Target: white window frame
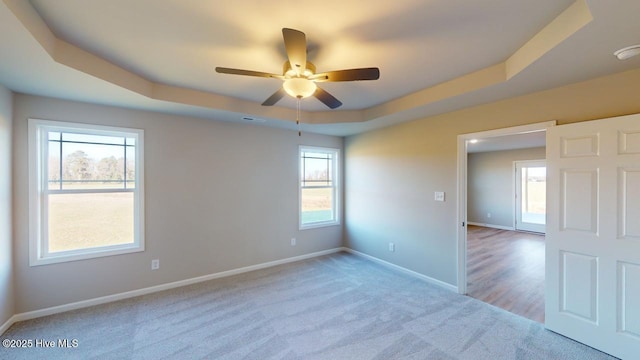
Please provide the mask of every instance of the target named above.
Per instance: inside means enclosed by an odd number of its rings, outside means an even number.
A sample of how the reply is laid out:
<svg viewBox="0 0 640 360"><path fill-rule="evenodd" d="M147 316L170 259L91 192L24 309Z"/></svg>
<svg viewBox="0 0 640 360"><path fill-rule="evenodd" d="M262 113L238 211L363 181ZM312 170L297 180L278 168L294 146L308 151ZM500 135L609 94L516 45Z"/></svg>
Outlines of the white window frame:
<svg viewBox="0 0 640 360"><path fill-rule="evenodd" d="M298 153L298 162L299 166L298 173L298 182L299 192L298 201L299 209L298 213L299 217L299 230L301 230L331 226L340 225L340 219L341 215L340 208L340 183L341 175L339 170L340 168L340 149L334 148L320 147L300 145ZM333 176L332 186L327 186L326 188L333 188L332 204L334 219L329 221L321 221L303 224L302 219L302 196L303 184L303 159L302 154L305 152L312 152L333 154L332 168Z"/></svg>
<svg viewBox="0 0 640 360"><path fill-rule="evenodd" d="M29 183L29 260L30 266L34 266L88 259L144 251L145 246L144 237L144 130L136 129L35 119L28 119ZM48 190L48 139L46 135L48 131L57 131L76 132L84 134L115 136L124 136L135 139L135 187L127 191L134 193L134 239L133 243L64 251L52 253L48 252L48 193L101 193L114 192L114 189L80 190ZM122 188L116 191L123 192Z"/></svg>

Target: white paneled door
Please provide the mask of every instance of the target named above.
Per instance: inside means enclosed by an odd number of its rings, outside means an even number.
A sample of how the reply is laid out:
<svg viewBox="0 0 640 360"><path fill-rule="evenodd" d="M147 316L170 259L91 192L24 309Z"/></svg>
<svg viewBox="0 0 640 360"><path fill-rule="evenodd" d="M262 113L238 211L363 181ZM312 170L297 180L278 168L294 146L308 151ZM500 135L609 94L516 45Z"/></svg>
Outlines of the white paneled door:
<svg viewBox="0 0 640 360"><path fill-rule="evenodd" d="M640 114L552 127L547 130L547 193L546 262L546 328L623 359L637 359L640 354Z"/></svg>

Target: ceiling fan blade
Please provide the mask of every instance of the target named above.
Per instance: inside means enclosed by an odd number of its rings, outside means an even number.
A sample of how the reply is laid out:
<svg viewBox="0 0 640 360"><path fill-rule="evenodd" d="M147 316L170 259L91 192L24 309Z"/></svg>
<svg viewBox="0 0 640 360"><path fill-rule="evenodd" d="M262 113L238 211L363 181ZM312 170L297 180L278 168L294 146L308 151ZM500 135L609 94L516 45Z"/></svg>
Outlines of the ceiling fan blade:
<svg viewBox="0 0 640 360"><path fill-rule="evenodd" d="M221 67L216 67L215 70L219 73L250 76L259 77L274 78L283 79L285 78L281 75L268 73L248 70L237 69Z"/></svg>
<svg viewBox="0 0 640 360"><path fill-rule="evenodd" d="M329 93L319 87L318 86L313 96L315 97L330 108L333 109L340 107L342 104L339 100Z"/></svg>
<svg viewBox="0 0 640 360"><path fill-rule="evenodd" d="M371 80L375 80L379 79L380 73L378 68L373 67L371 68L362 68L342 70L333 71L322 73L316 74L309 77L309 79L318 82L328 81L331 82L348 81Z"/></svg>
<svg viewBox="0 0 640 360"><path fill-rule="evenodd" d="M284 28L282 30L285 45L285 49L292 69L296 72L297 75L302 75L306 67L307 59L307 52L306 35L302 32L294 29Z"/></svg>
<svg viewBox="0 0 640 360"><path fill-rule="evenodd" d="M265 106L272 106L285 96L286 94L285 90L281 87L260 105Z"/></svg>

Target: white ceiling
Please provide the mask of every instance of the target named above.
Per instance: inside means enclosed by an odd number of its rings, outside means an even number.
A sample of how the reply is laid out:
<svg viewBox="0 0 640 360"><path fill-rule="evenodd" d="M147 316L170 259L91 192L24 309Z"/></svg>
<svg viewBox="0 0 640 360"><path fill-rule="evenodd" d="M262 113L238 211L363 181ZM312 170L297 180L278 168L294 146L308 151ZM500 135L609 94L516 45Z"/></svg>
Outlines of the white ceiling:
<svg viewBox="0 0 640 360"><path fill-rule="evenodd" d="M304 131L338 135L348 135L419 118L564 85L596 77L640 67L640 57L621 62L611 54L619 48L640 43L640 0L542 0L530 1L496 0L473 1L463 0L363 0L310 2L286 0L269 2L256 0L217 1L185 0L1 0L0 6L0 83L17 92L230 121L241 121L242 116L266 119L261 125L294 128L295 102L288 98L269 108L258 105L281 85L281 80L217 74L213 68L220 66L279 73L286 58L282 41L281 27L291 27L306 32L309 48L308 57L320 71L377 66L381 72L380 80L343 83L324 83L320 85L344 103L340 109L330 111L314 98L302 100L303 113ZM476 86L464 76L510 62L529 44L543 37L545 28L574 27L573 15L583 5L594 19L577 27L544 51L539 51L520 71Z"/></svg>

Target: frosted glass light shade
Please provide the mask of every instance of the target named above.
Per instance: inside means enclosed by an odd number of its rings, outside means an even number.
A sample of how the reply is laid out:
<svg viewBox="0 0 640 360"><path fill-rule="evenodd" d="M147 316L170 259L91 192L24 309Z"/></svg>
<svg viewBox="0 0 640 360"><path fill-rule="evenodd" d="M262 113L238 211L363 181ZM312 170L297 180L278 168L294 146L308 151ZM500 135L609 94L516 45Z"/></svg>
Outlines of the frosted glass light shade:
<svg viewBox="0 0 640 360"><path fill-rule="evenodd" d="M303 78L292 78L284 81L283 86L284 90L291 96L295 98L305 98L312 95L317 90L317 85L313 81Z"/></svg>

